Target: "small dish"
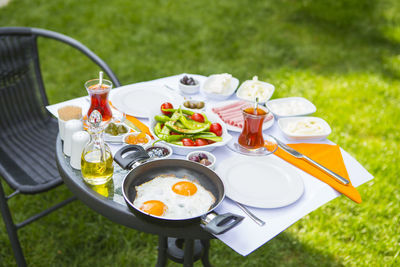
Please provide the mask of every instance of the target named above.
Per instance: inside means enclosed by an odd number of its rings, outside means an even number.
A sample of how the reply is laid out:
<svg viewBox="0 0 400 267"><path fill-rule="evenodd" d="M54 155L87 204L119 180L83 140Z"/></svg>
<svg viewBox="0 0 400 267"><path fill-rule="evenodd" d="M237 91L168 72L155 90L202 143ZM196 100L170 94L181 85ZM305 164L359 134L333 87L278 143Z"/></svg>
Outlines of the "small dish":
<svg viewBox="0 0 400 267"><path fill-rule="evenodd" d="M122 123L110 123L106 128L104 134L104 140L107 142L123 142L123 137L131 131L131 128ZM124 127L126 130L127 131L123 133L118 132L118 134L116 135L111 134L106 130L113 124L117 126L115 127Z"/></svg>
<svg viewBox="0 0 400 267"><path fill-rule="evenodd" d="M271 100L266 103L267 108L276 116L281 117L298 116L302 116L309 115L316 112L316 108L314 104L305 98L301 97L289 97L287 98L282 98Z"/></svg>
<svg viewBox="0 0 400 267"><path fill-rule="evenodd" d="M171 147L165 144L160 143L156 143L156 144L149 146L146 149L146 151L153 160L164 159L171 157L171 156L173 153L173 151ZM165 149L168 151L166 155L160 156L160 152L158 151L151 151L155 148L160 148Z"/></svg>
<svg viewBox="0 0 400 267"><path fill-rule="evenodd" d="M200 82L192 77L193 76L184 75L179 81L179 88L182 93L187 94L195 94L199 92L200 84ZM188 83L192 83L193 80L194 82L194 84L185 84L185 80Z"/></svg>
<svg viewBox="0 0 400 267"><path fill-rule="evenodd" d="M151 139L150 136L142 132L132 132L134 133L129 133L124 135L122 141L126 144L130 144L139 145L145 148L147 148L150 143ZM131 136L135 136L134 137L139 139L136 143L133 139L132 142L128 142L127 139ZM140 138L142 138L138 135L142 134L146 140L146 142L139 142L141 141Z"/></svg>
<svg viewBox="0 0 400 267"><path fill-rule="evenodd" d="M188 154L187 153L186 159L203 165L213 170L215 169L216 157L211 153L206 151L202 151L201 150L197 151L193 151ZM201 162L204 158L205 159L212 163L210 165L206 165ZM199 158L197 159L196 158L197 156ZM200 161L196 161L198 160Z"/></svg>
<svg viewBox="0 0 400 267"><path fill-rule="evenodd" d="M237 78L230 76L230 86L229 84L225 91L222 89L223 92L217 93L218 92L214 92L210 89L218 80L219 79L223 79L228 77L226 76L221 76L226 74L217 74L213 75L210 75L203 84L200 88L201 93L205 95L206 97L217 100L224 100L230 97L235 91L239 84L239 80Z"/></svg>
<svg viewBox="0 0 400 267"><path fill-rule="evenodd" d="M287 138L291 140L319 140L324 139L331 133L331 129L328 123L324 120L320 118L316 117L289 117L285 118L279 118L278 123L279 127Z"/></svg>
<svg viewBox="0 0 400 267"><path fill-rule="evenodd" d="M188 109L192 110L196 112L197 111L205 110L206 105L204 101L198 100L187 100L183 102L183 106L187 109Z"/></svg>
<svg viewBox="0 0 400 267"><path fill-rule="evenodd" d="M270 99L274 92L275 88L272 84L258 80L257 76L253 76L253 80L247 80L241 84L239 88L236 93L236 96L240 99L253 102L257 99L255 98L258 97L258 102L260 103L264 103Z"/></svg>
<svg viewBox="0 0 400 267"><path fill-rule="evenodd" d="M248 149L244 147L241 146L237 141L237 140L232 139L227 145L228 148L234 152L248 156L264 156L269 155L273 153L277 150L278 146L278 145L275 138L270 135L263 135L264 141L264 146L260 148L256 149Z"/></svg>

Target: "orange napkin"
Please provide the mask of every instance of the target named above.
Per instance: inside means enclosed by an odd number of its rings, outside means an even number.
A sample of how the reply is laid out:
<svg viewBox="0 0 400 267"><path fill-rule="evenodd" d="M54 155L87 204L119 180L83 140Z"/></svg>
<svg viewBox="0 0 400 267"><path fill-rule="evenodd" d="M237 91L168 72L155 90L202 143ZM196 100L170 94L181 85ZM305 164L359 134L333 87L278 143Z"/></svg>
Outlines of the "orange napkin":
<svg viewBox="0 0 400 267"><path fill-rule="evenodd" d="M148 134L153 140L154 138L151 133L148 127L143 123L133 116L129 115L126 115L126 119L136 126L141 132L146 132L144 133Z"/></svg>
<svg viewBox="0 0 400 267"><path fill-rule="evenodd" d="M299 144L287 144L292 148L305 155L341 176L346 178L350 181L340 150L338 145L318 144L301 143ZM333 178L304 160L296 158L279 147L274 154L286 161L299 168L329 185L336 190L345 195L357 203L361 203L362 202L360 194L352 184L345 185L337 181Z"/></svg>

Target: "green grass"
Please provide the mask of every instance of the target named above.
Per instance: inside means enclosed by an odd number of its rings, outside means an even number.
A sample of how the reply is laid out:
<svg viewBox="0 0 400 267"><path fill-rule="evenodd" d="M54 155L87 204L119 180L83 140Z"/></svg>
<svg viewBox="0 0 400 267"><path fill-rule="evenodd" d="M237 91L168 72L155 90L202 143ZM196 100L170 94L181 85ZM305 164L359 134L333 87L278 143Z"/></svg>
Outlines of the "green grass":
<svg viewBox="0 0 400 267"><path fill-rule="evenodd" d="M307 0L291 1L214 1L210 0L196 1L103 1L44 1L12 0L9 5L0 9L0 26L28 26L45 28L63 33L77 39L89 47L109 64L123 84L127 84L186 72L208 75L227 71L242 80L249 79L254 75L277 86L274 97L303 96L314 102L318 109L315 115L324 118L332 127L333 131L329 138L343 147L374 175L376 179L358 188L365 202L358 206L344 197L340 197L303 218L277 237L247 257L242 257L217 240L212 241L210 261L217 266L400 266L400 178L400 153L400 3L395 0L372 1L366 0L311 1ZM27 261L32 266L151 266L155 264L157 237L117 225L99 215L79 201L19 231L20 238ZM40 40L41 60L46 88L52 104L86 94L82 83L97 75L98 69L78 53L51 40ZM72 194L64 187L40 196L19 196L9 202L16 221ZM0 266L11 266L15 264L3 222L0 221Z"/></svg>

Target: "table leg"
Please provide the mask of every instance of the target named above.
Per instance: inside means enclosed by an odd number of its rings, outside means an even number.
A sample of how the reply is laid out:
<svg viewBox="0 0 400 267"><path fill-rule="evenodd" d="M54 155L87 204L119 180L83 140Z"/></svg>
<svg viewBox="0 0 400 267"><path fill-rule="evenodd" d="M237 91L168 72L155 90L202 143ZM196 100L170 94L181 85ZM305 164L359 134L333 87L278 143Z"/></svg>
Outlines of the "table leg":
<svg viewBox="0 0 400 267"><path fill-rule="evenodd" d="M192 239L185 239L184 252L184 259L183 266L185 267L189 267L193 266L193 264L194 258L193 260L194 252L194 240Z"/></svg>
<svg viewBox="0 0 400 267"><path fill-rule="evenodd" d="M212 267L212 266L209 260L209 256L210 240L208 239L206 240L201 240L201 242L203 246L203 254L201 260L203 264L204 267Z"/></svg>
<svg viewBox="0 0 400 267"><path fill-rule="evenodd" d="M159 235L158 238L158 255L157 260L156 267L162 267L166 266L167 260L167 237L166 237Z"/></svg>

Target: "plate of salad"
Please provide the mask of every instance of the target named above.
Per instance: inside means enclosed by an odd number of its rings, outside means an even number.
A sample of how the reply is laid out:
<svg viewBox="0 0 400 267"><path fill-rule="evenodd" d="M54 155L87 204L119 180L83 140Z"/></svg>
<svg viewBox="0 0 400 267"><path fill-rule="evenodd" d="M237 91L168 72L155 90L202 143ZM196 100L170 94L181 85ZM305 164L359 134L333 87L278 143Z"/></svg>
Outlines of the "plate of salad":
<svg viewBox="0 0 400 267"><path fill-rule="evenodd" d="M205 112L195 111L181 107L175 107L171 104L167 102L161 105L159 110L156 110L150 113L149 119L150 125L150 130L155 137L158 138L158 141L166 143L171 146L176 154L185 155L192 151L197 150L211 151L217 147L226 145L233 137L227 132L226 124L216 115L210 112Z"/></svg>

